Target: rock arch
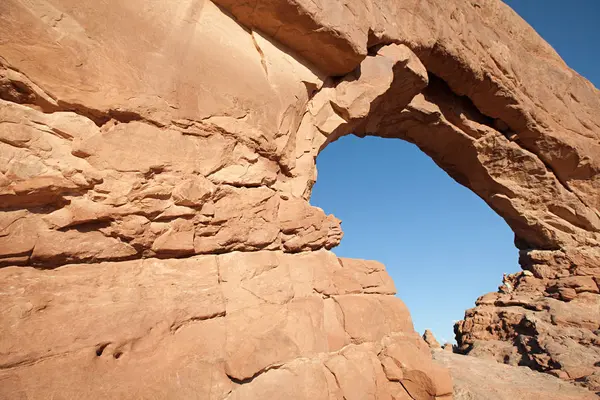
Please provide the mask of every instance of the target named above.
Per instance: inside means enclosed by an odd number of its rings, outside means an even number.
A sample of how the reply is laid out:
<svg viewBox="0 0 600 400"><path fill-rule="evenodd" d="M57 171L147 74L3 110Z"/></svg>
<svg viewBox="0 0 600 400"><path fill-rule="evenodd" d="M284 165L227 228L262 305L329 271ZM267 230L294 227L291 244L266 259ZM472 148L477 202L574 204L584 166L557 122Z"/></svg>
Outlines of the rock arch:
<svg viewBox="0 0 600 400"><path fill-rule="evenodd" d="M522 363L570 379L585 380L598 391L599 268L600 100L597 89L566 66L557 54L523 21L499 0L474 0L466 2L406 1L339 2L295 0L277 1L190 0L171 5L164 2L106 2L92 10L70 0L49 0L39 4L10 0L0 5L0 74L1 124L0 193L0 267L9 275L17 265L42 269L111 261L174 259L236 251L297 253L332 248L342 239L338 220L307 204L315 174L315 156L330 142L348 133L401 138L415 143L456 180L474 191L505 219L515 233L523 268L531 273L519 277L514 293L484 295L456 329L463 351L490 351L503 360ZM194 316L173 321L174 330ZM18 358L5 361L9 367L25 362ZM222 315L219 309L200 314L211 317ZM240 382L254 377L245 373L234 377Z"/></svg>
<svg viewBox="0 0 600 400"><path fill-rule="evenodd" d="M598 356L597 349L587 349L587 343L595 343L595 339L586 332L587 327L596 327L598 310L597 269L598 211L589 203L594 201L592 193L573 189L560 178L565 175L544 162L544 156L531 151L505 121L484 115L468 97L455 94L447 83L427 70L407 47L400 45L382 46L375 55L367 57L358 70L345 77L325 99L313 98L314 109L309 106L309 117L322 135L316 135L318 151L339 137L350 133L404 139L416 144L453 178L476 193L504 218L515 233L515 243L520 251L520 264L526 272L510 277L516 292L484 295L455 328L460 349L475 354L492 353L499 360L552 372L564 377L574 370L569 379L581 379L579 365L587 363L589 375ZM578 304L570 302L572 320L566 323L566 304L575 299L576 292L583 296ZM551 144L543 145L547 152L560 153L549 148L557 143L550 139ZM565 335L565 323L574 330ZM549 350L560 341L561 350ZM583 340L574 339L580 335L588 338Z"/></svg>

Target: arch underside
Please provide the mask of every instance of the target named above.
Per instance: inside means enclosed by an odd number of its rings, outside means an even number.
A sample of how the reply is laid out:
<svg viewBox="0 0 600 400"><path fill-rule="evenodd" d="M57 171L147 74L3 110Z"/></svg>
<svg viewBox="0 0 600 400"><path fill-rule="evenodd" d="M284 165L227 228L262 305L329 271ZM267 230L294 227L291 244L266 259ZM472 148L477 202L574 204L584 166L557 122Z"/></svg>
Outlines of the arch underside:
<svg viewBox="0 0 600 400"><path fill-rule="evenodd" d="M42 6L11 0L0 6L0 34L8 40L0 42L0 265L10 272L17 266L53 269L60 266L149 259L173 259L234 252L300 253L333 248L342 238L340 221L308 203L316 177L315 158L324 147L346 134L399 138L414 143L454 179L480 196L513 229L523 272L509 277L510 287L481 297L455 328L460 351L494 355L499 361L528 366L600 389L600 344L597 333L600 328L600 93L589 82L572 71L532 29L500 1L442 2L432 0L351 2L344 7L337 2L293 0L282 1L258 0L251 4L231 0L187 1L176 4L107 4L91 10L71 0L51 0ZM233 379L249 379L255 371Z"/></svg>

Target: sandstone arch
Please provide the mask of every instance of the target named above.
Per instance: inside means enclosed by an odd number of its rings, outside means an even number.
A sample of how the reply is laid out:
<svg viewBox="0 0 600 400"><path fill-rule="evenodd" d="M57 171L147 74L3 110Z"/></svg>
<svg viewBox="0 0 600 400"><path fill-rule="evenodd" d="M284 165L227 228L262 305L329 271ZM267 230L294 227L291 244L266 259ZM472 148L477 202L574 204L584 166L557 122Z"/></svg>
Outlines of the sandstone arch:
<svg viewBox="0 0 600 400"><path fill-rule="evenodd" d="M587 379L588 385L598 391L599 271L599 91L571 70L535 32L500 1L474 0L466 2L406 1L339 2L292 0L251 2L192 0L169 5L159 1L105 2L92 9L72 0L50 0L37 3L9 0L0 6L0 94L1 102L0 230L0 271L10 277L9 304L24 304L24 321L36 307L19 289L45 272L16 266L23 265L42 269L74 265L121 261L133 268L166 259L236 251L297 253L332 248L342 239L338 220L307 204L315 177L314 159L323 146L348 132L406 139L415 143L460 183L472 189L506 220L515 232L523 267L534 274L522 278L515 293L485 295L457 328L463 350L493 345L493 353L569 379ZM201 312L176 311L168 332L187 321L218 317L224 312L214 302ZM28 359L21 349L7 351L6 368L35 365L44 358ZM52 358L58 357L63 345L49 340ZM256 373L231 374L238 384ZM206 279L213 285L222 283L219 273ZM51 271L67 279L69 267ZM222 259L207 255L202 264ZM434 395L448 394L434 384ZM7 321L20 320L5 310ZM90 278L90 284L107 276ZM266 261L261 271L274 264Z"/></svg>

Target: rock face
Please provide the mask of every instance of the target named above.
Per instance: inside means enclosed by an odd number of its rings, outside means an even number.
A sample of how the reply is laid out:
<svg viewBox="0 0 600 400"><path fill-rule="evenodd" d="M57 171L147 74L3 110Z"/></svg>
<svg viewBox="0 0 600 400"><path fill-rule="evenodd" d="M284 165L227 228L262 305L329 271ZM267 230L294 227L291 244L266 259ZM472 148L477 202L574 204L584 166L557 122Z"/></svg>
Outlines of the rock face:
<svg viewBox="0 0 600 400"><path fill-rule="evenodd" d="M0 399L46 399L50 396L67 399L133 398L262 399L280 398L303 399L451 399L452 383L447 370L432 363L428 347L414 331L409 313L401 300L396 297L393 283L380 263L336 258L332 253L325 250L297 255L271 251L200 256L166 260L151 259L81 265L68 265L47 272L18 266L0 269L2 288L0 295Z"/></svg>
<svg viewBox="0 0 600 400"><path fill-rule="evenodd" d="M93 398L106 389L116 398L138 393L141 397L187 397L185 389L217 398L229 396L272 397L281 378L293 381L279 397L316 398L338 397L357 398L446 396L448 392L428 366L411 364L412 356L375 360L399 333L414 337L404 309L378 289L387 278L381 267L344 259L339 293L316 287L297 297L278 285L297 281L275 276L235 295L212 264L236 251L273 255L308 274L301 252L324 253L341 241L340 221L308 203L316 177L315 158L326 145L347 134L400 138L416 144L446 172L485 200L512 227L525 274L507 278L501 292L484 296L457 327L459 349L548 372L599 391L600 267L600 93L574 71L522 20L501 1L382 0L333 2L325 0L264 0L106 1L89 6L73 0L4 0L0 5L0 206L0 292L4 294L0 362L11 396L43 397L42 391L63 381L56 371L70 367L77 379L94 376L94 387L72 384L63 397ZM351 313L344 332L334 326L319 328L320 318L345 301L348 309L366 313L373 323ZM353 389L358 375L368 377L368 395ZM195 340L180 339L178 332L207 324L216 326L189 333ZM226 306L247 302L246 312L232 315ZM127 376L147 375L147 382L136 387ZM421 352L421 339L399 345ZM145 358L127 350L139 341ZM317 277L332 272L323 265L313 268ZM221 350L223 335L238 343ZM158 287L155 293L129 283ZM310 377L316 383L293 390ZM277 328L251 325L263 320ZM197 374L212 378L198 382Z"/></svg>
<svg viewBox="0 0 600 400"><path fill-rule="evenodd" d="M563 252L534 252L522 253L521 262L526 271L507 276L498 293L491 293L478 298L476 307L467 311L464 320L456 324L455 329L461 350L473 355L515 365L525 365L537 370L548 372L563 379L585 385L594 391L600 393L600 312L597 270L599 263L588 265L590 261L583 258L570 260Z"/></svg>

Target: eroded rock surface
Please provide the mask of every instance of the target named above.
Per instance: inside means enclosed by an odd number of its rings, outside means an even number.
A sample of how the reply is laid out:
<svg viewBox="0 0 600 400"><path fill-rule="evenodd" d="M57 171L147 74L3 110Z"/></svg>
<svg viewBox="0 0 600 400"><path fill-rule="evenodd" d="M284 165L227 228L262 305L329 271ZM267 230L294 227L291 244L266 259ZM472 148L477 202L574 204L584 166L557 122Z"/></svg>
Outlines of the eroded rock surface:
<svg viewBox="0 0 600 400"><path fill-rule="evenodd" d="M73 384L67 397L90 397L110 389L116 397L156 390L156 396L194 397L183 390L198 391L195 375L215 377L204 392L216 396L273 397L278 379L314 380L301 388L290 383L282 397L385 398L381 388L397 381L414 399L448 395L409 367L397 371L392 362L375 359L387 345L381 341L400 332L413 335L412 328L396 326L406 311L390 298L393 291L381 267L367 267L367 284L351 275L336 277L346 292L336 305L372 316L372 324L349 312L346 334L299 335L315 330L316 317L336 297L321 286L299 300L279 285L288 282L277 275L240 294L219 274L181 292L168 285L186 287L186 272L168 272L177 265L202 264L189 278L221 269L211 264L237 250L297 261L310 256L282 254L329 250L341 241L340 221L308 203L316 177L315 158L324 147L347 133L404 139L416 144L453 178L475 192L509 223L521 254L522 275L508 277L500 292L483 296L457 327L459 350L531 367L600 390L600 293L600 94L594 86L567 67L553 49L501 1L382 0L333 2L326 0L275 0L105 1L93 6L72 0L7 0L0 4L0 264L4 288L2 346L7 383L33 398L63 379L54 372L76 365L74 382L102 369L88 395ZM112 350L156 334L167 347L150 344L143 357L124 368L126 350ZM226 337L247 337L233 362L221 349L224 320L231 321ZM27 288L34 285L58 306L56 322L44 322L53 304L36 306L28 299ZM197 335L216 335L196 340L179 339L178 333L189 326L215 324ZM249 325L255 319L288 327L269 337ZM147 371L144 385L122 380L113 388L111 380ZM124 282L137 282L149 273L147 285L163 289L146 292ZM359 375L369 376L368 393L354 394ZM88 318L96 312L99 318L81 325L73 324L80 314ZM342 269L354 272L360 262L343 260ZM109 292L114 308L100 308ZM266 291L270 300L252 297L255 291ZM120 328L112 321L137 321ZM122 334L109 340L109 327ZM171 359L169 346L182 351ZM48 381L32 380L47 371ZM299 264L297 274L312 270ZM323 338L337 343L331 351ZM102 354L87 359L92 348ZM206 353L202 362L190 355ZM406 348L419 350L418 340Z"/></svg>
<svg viewBox="0 0 600 400"><path fill-rule="evenodd" d="M394 294L394 285L380 263L341 259L326 251L293 255L272 251L233 253L165 260L151 259L81 265L67 265L48 272L19 266L0 269L0 399L47 399L50 394L63 399L134 398L262 399L269 398L320 399L369 399L450 398L452 384L447 371L433 364L427 346L414 331L408 310Z"/></svg>

